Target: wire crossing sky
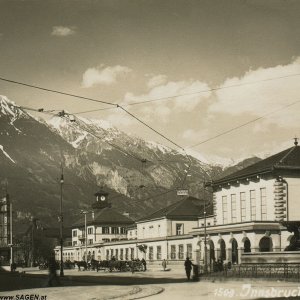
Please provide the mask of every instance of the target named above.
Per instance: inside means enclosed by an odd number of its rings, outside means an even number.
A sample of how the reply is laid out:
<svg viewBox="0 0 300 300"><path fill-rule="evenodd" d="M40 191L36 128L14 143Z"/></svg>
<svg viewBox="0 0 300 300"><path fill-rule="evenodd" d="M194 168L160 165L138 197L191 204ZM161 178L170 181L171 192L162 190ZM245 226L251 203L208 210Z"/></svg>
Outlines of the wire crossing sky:
<svg viewBox="0 0 300 300"><path fill-rule="evenodd" d="M65 110L71 113L82 112L89 118L103 119L129 133L170 146L175 144L184 149L192 145L188 152L196 157L212 162L226 162L256 155L264 156L292 145L292 138L299 135L300 105L288 106L299 99L300 93L299 77L300 71L300 39L300 2L295 0L280 1L255 0L249 1L190 0L142 1L119 0L113 1L100 0L92 1L15 1L1 0L0 5L0 63L1 67L0 94L6 96L20 106L32 108L44 108L50 118L52 112ZM132 116L136 117L155 131L148 128ZM29 90L28 85L39 87ZM12 82L25 83L17 86ZM116 109L118 104L122 109Z"/></svg>

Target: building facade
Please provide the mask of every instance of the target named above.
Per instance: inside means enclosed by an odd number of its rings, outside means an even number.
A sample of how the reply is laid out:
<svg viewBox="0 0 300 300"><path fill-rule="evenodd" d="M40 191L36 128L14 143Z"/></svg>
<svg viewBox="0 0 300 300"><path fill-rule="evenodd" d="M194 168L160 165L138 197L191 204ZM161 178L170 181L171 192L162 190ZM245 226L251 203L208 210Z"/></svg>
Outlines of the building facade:
<svg viewBox="0 0 300 300"><path fill-rule="evenodd" d="M204 263L210 267L214 260L220 259L225 262L236 264L241 262L243 253L283 251L288 244L292 236L280 222L287 221L300 221L300 203L298 199L300 190L300 149L296 142L292 147L225 177L207 184L207 188L212 189L213 197L213 205L206 205L206 211L204 217L204 201L190 197L185 198L138 221L109 223L107 218L97 222L90 220L87 225L87 244L84 233L83 223L74 224L72 231L72 247L64 249L64 259L79 260L84 256L84 248L93 257L98 260L115 258L123 260L138 258L144 258L149 261L157 261L165 259L171 262L177 262L189 257L198 263ZM104 216L108 208L101 210ZM124 221L123 217L114 218Z"/></svg>

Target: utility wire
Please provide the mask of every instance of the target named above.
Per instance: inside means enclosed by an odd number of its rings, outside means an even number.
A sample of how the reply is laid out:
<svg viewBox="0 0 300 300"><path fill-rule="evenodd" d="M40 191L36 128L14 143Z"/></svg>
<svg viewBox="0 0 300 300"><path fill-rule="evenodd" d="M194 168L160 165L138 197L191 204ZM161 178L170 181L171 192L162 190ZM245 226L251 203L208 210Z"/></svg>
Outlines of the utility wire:
<svg viewBox="0 0 300 300"><path fill-rule="evenodd" d="M155 129L149 125L147 124L139 118L131 113L121 106L117 106L129 115L148 128L152 131L154 132L177 147L184 151L185 151L185 149L174 142L163 134L159 132Z"/></svg>
<svg viewBox="0 0 300 300"><path fill-rule="evenodd" d="M268 116L269 116L285 109L299 103L300 101L299 99L298 101L296 101L287 105L283 106L279 109L274 110L261 116L244 123L230 129L222 132L212 137L195 144L185 148L188 149L196 147L202 144L206 143L219 137L227 134L241 128L246 126L257 121L267 117Z"/></svg>
<svg viewBox="0 0 300 300"><path fill-rule="evenodd" d="M262 82L277 80L292 77L299 76L300 73L294 73L296 74L291 74L283 76L276 77L264 79L256 81L248 82L237 84L225 86L218 87L204 90L187 93L184 93L176 95L169 96L140 101L129 103L122 106L125 107L148 103L157 101L166 100L179 97L192 95L215 91L225 89L255 84ZM52 89L42 87L17 81L4 78L0 76L0 80L11 83L16 84L49 92L60 94L81 99L110 105L115 107L103 108L92 110L80 112L72 113L75 114L85 113L116 108L120 105L110 102L82 96L68 93Z"/></svg>
<svg viewBox="0 0 300 300"><path fill-rule="evenodd" d="M0 76L0 80L3 81L7 82L24 86L41 90L48 92L64 95L72 97L86 100L100 103L109 105L116 106L116 104L109 102L92 98L76 95L77 94L72 94L56 90L42 87L25 83L8 79L1 77Z"/></svg>
<svg viewBox="0 0 300 300"><path fill-rule="evenodd" d="M120 147L114 144L107 141L101 137L97 135L90 130L86 128L87 127L82 125L81 126L83 129L84 130L91 135L100 140L103 141L109 145L113 147L127 156L129 156L140 162L142 161L142 159L126 151ZM76 117L76 122L77 120L78 124L83 123L80 119ZM73 129L77 129L74 127L73 125ZM85 123L83 124L85 125Z"/></svg>
<svg viewBox="0 0 300 300"><path fill-rule="evenodd" d="M126 107L149 103L158 101L167 100L180 97L198 94L215 91L225 89L239 87L247 85L257 84L257 83L270 81L287 78L291 77L298 76L300 75L300 73L295 73L297 74L292 74L284 76L269 78L261 80L231 85L212 88L204 90L186 93L179 94L170 96L157 98L146 100L134 102L123 105L121 106ZM97 109L78 112L74 113L75 114L80 114L93 112L105 110L110 110L115 108L117 107L111 107L107 108L103 108Z"/></svg>

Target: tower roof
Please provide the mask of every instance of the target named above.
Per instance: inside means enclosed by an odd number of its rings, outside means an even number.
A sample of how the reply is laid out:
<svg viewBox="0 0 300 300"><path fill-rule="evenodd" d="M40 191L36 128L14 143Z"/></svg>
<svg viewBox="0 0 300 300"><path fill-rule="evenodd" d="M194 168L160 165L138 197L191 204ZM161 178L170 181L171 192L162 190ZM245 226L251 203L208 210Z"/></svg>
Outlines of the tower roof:
<svg viewBox="0 0 300 300"><path fill-rule="evenodd" d="M120 225L130 225L134 223L134 221L128 217L118 212L115 209L108 207L100 210L96 210L94 213L94 219L92 216L92 212L86 215L87 219L87 225L113 225L111 224ZM83 215L79 220L72 225L72 228L84 226L85 224L85 219Z"/></svg>
<svg viewBox="0 0 300 300"><path fill-rule="evenodd" d="M269 173L278 170L296 170L300 171L300 148L295 141L295 146L292 147L280 152L260 161L253 164L241 170L235 172L231 174L217 180L213 182L213 185L220 184L228 182L235 180L246 178L251 176L258 175L264 173Z"/></svg>

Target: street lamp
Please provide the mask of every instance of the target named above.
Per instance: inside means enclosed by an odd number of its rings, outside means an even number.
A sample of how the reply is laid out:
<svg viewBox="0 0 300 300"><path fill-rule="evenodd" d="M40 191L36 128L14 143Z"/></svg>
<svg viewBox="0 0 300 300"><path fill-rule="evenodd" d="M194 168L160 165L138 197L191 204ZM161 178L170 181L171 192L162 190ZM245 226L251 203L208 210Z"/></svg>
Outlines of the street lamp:
<svg viewBox="0 0 300 300"><path fill-rule="evenodd" d="M204 225L204 255L203 259L204 269L204 273L207 273L208 269L207 258L207 221L206 202L206 197L205 193L206 181L204 176L203 181L203 207ZM210 182L212 181L211 176L202 168L201 168L210 180ZM192 176L190 175L192 174L187 174L188 177ZM187 170L184 171L188 172ZM203 175L202 173L201 175Z"/></svg>
<svg viewBox="0 0 300 300"><path fill-rule="evenodd" d="M13 262L14 264L13 253L13 226L12 209L12 202L13 201L9 200L9 196L7 193L6 198L9 203L10 219L10 245L9 243L10 249L10 265L12 269Z"/></svg>
<svg viewBox="0 0 300 300"><path fill-rule="evenodd" d="M81 210L81 212L79 213L84 214L85 220L85 234L84 238L85 242L85 260L87 264L87 213L91 212L93 211Z"/></svg>
<svg viewBox="0 0 300 300"><path fill-rule="evenodd" d="M204 213L203 211L204 217L204 273L207 273L207 238L206 217L206 204L205 187L205 180L203 183L203 191L204 209Z"/></svg>
<svg viewBox="0 0 300 300"><path fill-rule="evenodd" d="M63 168L61 163L61 169L60 188L60 214L59 218L60 224L60 275L61 277L64 276L63 261L63 212L62 208L63 194L63 187L64 181Z"/></svg>

